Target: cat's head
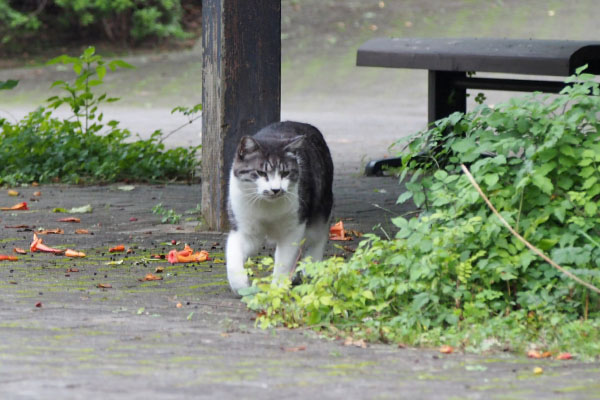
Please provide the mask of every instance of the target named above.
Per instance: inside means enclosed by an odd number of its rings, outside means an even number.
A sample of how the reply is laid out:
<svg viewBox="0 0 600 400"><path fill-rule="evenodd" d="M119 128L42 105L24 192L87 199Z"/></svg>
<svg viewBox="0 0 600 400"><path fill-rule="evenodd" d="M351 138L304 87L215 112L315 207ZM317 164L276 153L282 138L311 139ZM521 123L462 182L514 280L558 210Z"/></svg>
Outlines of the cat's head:
<svg viewBox="0 0 600 400"><path fill-rule="evenodd" d="M233 174L247 190L251 191L259 197L266 200L274 200L286 195L290 192L294 193L297 189L300 165L298 151L303 140L302 136L297 137L290 140L277 139L259 140L249 136L244 136L239 143L233 163Z"/></svg>

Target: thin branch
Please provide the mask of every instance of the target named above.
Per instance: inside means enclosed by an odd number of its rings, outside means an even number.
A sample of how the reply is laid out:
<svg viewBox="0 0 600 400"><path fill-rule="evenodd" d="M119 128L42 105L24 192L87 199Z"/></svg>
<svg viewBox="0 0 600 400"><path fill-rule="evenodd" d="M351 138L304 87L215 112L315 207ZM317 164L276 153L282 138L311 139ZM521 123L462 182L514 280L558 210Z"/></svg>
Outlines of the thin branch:
<svg viewBox="0 0 600 400"><path fill-rule="evenodd" d="M491 210L500 220L505 227L516 237L531 250L552 266L575 281L593 291L600 294L600 289L589 283L584 281L559 265L552 260L536 247L530 243L514 230L495 208L483 192L468 169L464 164L461 164L461 168L468 178L471 184L472 184Z"/></svg>

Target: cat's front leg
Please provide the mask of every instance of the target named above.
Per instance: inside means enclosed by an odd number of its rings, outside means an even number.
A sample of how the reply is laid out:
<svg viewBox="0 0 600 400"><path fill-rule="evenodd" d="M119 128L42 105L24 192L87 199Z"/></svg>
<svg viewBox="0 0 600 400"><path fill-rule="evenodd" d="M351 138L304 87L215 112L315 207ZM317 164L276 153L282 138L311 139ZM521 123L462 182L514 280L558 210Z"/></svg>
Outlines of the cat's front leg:
<svg viewBox="0 0 600 400"><path fill-rule="evenodd" d="M244 264L248 257L254 253L260 244L251 236L245 235L239 231L230 231L227 242L226 249L226 255L227 275L229 284L234 293L238 294L238 290L249 287L249 281L248 276L244 268Z"/></svg>
<svg viewBox="0 0 600 400"><path fill-rule="evenodd" d="M277 241L274 260L274 270L273 275L274 281L280 281L286 278L291 279L291 274L296 265L302 243L304 231L304 226L299 226L298 228L288 233Z"/></svg>

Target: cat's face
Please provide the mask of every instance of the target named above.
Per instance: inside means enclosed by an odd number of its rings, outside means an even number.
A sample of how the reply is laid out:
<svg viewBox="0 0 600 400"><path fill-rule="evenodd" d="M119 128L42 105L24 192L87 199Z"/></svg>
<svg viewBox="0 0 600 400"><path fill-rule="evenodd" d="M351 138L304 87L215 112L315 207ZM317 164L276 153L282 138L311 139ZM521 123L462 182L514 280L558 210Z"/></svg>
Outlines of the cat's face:
<svg viewBox="0 0 600 400"><path fill-rule="evenodd" d="M260 142L249 136L244 136L239 144L233 164L233 174L241 183L248 194L266 200L276 200L296 191L299 174L299 167L298 158L295 152L300 139L290 141L272 140Z"/></svg>

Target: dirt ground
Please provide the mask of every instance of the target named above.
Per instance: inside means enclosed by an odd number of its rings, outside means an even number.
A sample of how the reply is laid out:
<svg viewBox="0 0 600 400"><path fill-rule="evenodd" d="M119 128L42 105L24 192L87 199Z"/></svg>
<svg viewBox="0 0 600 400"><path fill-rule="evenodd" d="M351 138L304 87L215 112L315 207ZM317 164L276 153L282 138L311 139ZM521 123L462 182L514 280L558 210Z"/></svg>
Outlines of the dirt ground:
<svg viewBox="0 0 600 400"><path fill-rule="evenodd" d="M74 399L301 398L518 399L598 399L600 391L598 363L539 361L512 354L442 355L434 349L405 349L375 344L365 349L345 346L342 340L326 340L307 330L258 330L253 327L253 315L227 290L223 260L223 235L198 231L197 214L179 225L164 225L150 210L157 202L180 213L195 209L200 201L200 185L139 186L129 192L114 185L99 187L44 186L40 188L21 188L17 199L0 190L0 206L7 206L19 201L29 201L31 211L0 213L0 253L10 253L14 246L29 248L32 227L63 228L66 234L44 236L49 245L71 247L87 252L86 259L74 260L43 254L21 256L19 262L0 264L0 399ZM323 131L335 157L336 218L344 218L349 228L368 232L379 223L390 232L389 217L407 211L394 203L401 190L393 178L366 178L360 175L366 160L390 155L389 144L426 126L426 72L354 67L356 47L369 38L379 36L473 36L591 39L600 38L599 11L595 0L573 2L497 0L406 1L310 0L283 1L282 19L283 32L282 117L313 123ZM177 105L192 105L201 102L201 48L181 52L123 55L138 68L107 74L104 90L123 99L104 113L143 137L158 129L169 132L187 121L169 111ZM0 117L18 119L54 93L48 89L53 80L68 78L72 72L59 67L32 65L0 69L0 79L21 79L16 90L0 93ZM204 264L175 266L147 260L150 255L172 249L171 240L211 251L214 260ZM168 146L200 144L201 126L197 122L169 137ZM90 204L94 212L80 215L82 223L70 225L56 221L64 215L51 212L56 207L69 208ZM158 266L164 266L163 280L151 282L138 281ZM118 243L134 249L133 255L110 255L107 250ZM503 100L508 94L488 93L491 102ZM75 235L75 228L89 229L94 235ZM543 367L542 375L532 373L535 366ZM97 288L100 283L111 284L111 289ZM330 245L329 254L342 251ZM123 259L122 265L106 265Z"/></svg>

